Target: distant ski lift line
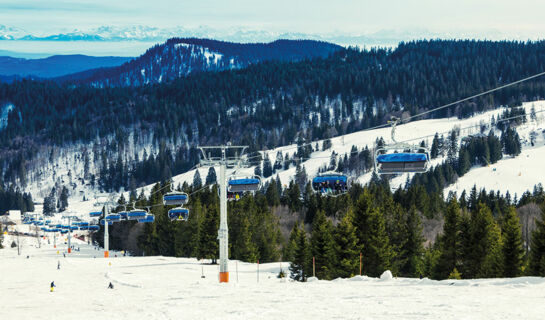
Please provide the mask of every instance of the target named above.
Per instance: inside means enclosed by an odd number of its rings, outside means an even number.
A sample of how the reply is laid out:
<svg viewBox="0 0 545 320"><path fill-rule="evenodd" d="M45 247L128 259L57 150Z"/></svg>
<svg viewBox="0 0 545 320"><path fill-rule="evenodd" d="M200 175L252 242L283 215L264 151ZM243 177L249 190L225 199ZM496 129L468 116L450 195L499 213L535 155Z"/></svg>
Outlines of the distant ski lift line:
<svg viewBox="0 0 545 320"><path fill-rule="evenodd" d="M545 75L545 71L544 71L522 79L514 81L504 85L482 92L459 100L437 107L403 119L404 121L419 117L423 115L431 113L460 103L466 101L500 90L529 80ZM389 123L379 125L354 132L363 132L377 129L382 128L389 126ZM292 147L286 147L282 150L288 150L295 149L301 146L294 146ZM302 146L306 146L316 142L317 141L313 141L302 145ZM255 151L259 153L266 152L264 149L260 151ZM250 157L247 159L258 157L262 155L260 154L254 157Z"/></svg>

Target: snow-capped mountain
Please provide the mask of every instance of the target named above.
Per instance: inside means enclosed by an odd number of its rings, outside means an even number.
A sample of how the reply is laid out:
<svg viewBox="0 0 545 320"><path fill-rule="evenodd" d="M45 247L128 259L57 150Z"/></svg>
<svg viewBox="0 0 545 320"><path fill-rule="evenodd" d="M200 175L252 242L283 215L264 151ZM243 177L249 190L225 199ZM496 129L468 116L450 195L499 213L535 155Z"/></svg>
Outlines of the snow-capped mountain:
<svg viewBox="0 0 545 320"><path fill-rule="evenodd" d="M216 28L208 26L198 26L194 27L178 26L167 28L161 28L152 26L138 25L121 26L107 25L89 29L75 29L69 32L49 33L31 33L17 28L0 25L0 40L54 41L106 41L110 42L129 41L152 42L162 42L174 37L201 38L211 38L234 42L246 43L269 42L279 39L308 39L332 42L344 45L393 46L402 41L429 38L475 38L478 34L473 30L465 30L461 29L446 31L434 31L423 28L395 29L363 30L348 32L336 30L325 33L314 33L283 30L266 30L251 28L244 26L234 26L226 28ZM510 34L493 29L479 33L486 35L481 38L492 39L503 39L507 38L527 40L527 38L520 38L516 33Z"/></svg>
<svg viewBox="0 0 545 320"><path fill-rule="evenodd" d="M270 43L253 43L245 44L193 38L173 38L163 44L152 47L145 54L118 67L86 71L61 78L60 81L72 81L80 83L89 83L97 87L110 86L136 86L153 83L160 83L188 75L195 72L210 71L217 71L243 68L251 64L272 60L291 61L298 61L306 58L325 57L343 47L330 43L308 40L280 40Z"/></svg>
<svg viewBox="0 0 545 320"><path fill-rule="evenodd" d="M27 34L24 30L18 28L6 26L4 25L0 25L0 40L12 40L19 39L23 37Z"/></svg>

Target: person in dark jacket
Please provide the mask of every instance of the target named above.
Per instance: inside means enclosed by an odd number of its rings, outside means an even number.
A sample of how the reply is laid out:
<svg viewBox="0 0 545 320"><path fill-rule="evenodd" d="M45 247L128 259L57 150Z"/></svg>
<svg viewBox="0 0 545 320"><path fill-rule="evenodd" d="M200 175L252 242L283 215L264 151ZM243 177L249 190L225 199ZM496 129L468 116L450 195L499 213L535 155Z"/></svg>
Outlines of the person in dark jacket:
<svg viewBox="0 0 545 320"><path fill-rule="evenodd" d="M52 281L50 285L50 292L53 292L55 287L56 287L54 283L54 281Z"/></svg>
<svg viewBox="0 0 545 320"><path fill-rule="evenodd" d="M114 287L112 283L110 281L108 288L109 289L113 289Z"/></svg>

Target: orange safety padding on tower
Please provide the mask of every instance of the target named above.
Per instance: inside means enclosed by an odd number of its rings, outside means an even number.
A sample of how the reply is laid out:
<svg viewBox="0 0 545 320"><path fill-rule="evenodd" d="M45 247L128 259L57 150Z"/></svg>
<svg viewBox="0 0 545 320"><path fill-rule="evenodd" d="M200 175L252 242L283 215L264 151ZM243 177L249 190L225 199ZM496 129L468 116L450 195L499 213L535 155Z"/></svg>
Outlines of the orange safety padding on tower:
<svg viewBox="0 0 545 320"><path fill-rule="evenodd" d="M220 282L221 283L228 283L229 281L229 272L220 272L219 276Z"/></svg>

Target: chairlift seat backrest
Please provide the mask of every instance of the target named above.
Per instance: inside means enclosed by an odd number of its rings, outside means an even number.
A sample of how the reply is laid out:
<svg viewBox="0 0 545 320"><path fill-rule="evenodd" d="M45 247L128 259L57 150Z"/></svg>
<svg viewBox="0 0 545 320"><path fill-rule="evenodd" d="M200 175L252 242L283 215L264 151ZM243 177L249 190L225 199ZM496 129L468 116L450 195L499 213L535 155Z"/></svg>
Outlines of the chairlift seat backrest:
<svg viewBox="0 0 545 320"><path fill-rule="evenodd" d="M132 220L143 219L148 214L147 211L136 209L138 210L132 210L128 212L127 217L128 220Z"/></svg>
<svg viewBox="0 0 545 320"><path fill-rule="evenodd" d="M110 214L105 217L106 220L116 222L121 220L121 215L117 214Z"/></svg>
<svg viewBox="0 0 545 320"><path fill-rule="evenodd" d="M377 160L378 163L398 163L403 162L401 163L418 162L427 162L428 160L427 154L423 153L391 153L389 154L382 154L378 155Z"/></svg>
<svg viewBox="0 0 545 320"><path fill-rule="evenodd" d="M426 172L429 161L429 155L425 153L391 153L389 154L382 154L378 155L376 159L377 163L377 173L382 174L415 173Z"/></svg>
<svg viewBox="0 0 545 320"><path fill-rule="evenodd" d="M241 179L237 178L233 178L228 181L229 190L228 191L233 193L238 192L248 192L257 191L259 188L260 183L260 179L256 178L243 178Z"/></svg>
<svg viewBox="0 0 545 320"><path fill-rule="evenodd" d="M171 192L164 195L163 198L164 205L183 205L187 204L188 200L188 195L184 193L178 192Z"/></svg>
<svg viewBox="0 0 545 320"><path fill-rule="evenodd" d="M155 220L155 216L153 214L150 214L146 215L144 218L138 219L139 224L140 223L153 223Z"/></svg>

